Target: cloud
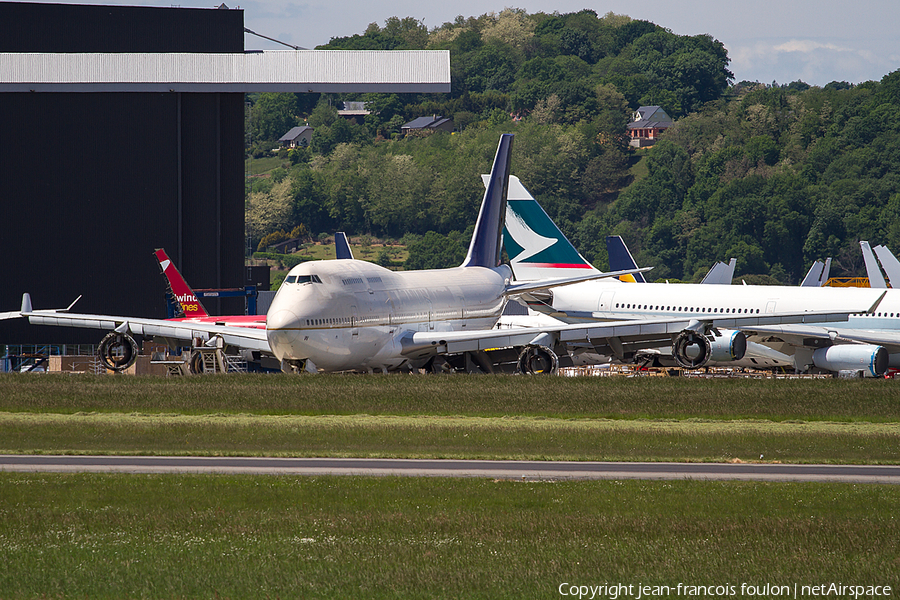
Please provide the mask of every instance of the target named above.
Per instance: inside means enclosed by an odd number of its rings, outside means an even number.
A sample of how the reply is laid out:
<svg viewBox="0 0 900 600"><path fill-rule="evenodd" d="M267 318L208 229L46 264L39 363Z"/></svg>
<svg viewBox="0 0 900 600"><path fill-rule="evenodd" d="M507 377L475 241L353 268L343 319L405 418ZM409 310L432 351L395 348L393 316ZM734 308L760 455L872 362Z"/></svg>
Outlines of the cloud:
<svg viewBox="0 0 900 600"><path fill-rule="evenodd" d="M823 85L831 81L846 81L857 83L871 79L878 80L891 70L891 65L896 64L890 57L880 56L868 49L856 48L831 42L824 42L811 39L789 39L785 40L759 40L750 44L736 46L728 50L733 62L731 66L737 80L755 80L767 83L773 81L784 83L799 79L814 85Z"/></svg>

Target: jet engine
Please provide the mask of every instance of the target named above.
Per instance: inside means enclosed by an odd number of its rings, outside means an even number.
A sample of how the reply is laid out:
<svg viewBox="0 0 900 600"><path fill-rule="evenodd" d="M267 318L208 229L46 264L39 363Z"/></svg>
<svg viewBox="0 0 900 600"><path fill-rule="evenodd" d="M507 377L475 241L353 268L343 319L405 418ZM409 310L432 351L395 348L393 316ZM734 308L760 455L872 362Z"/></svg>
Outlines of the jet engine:
<svg viewBox="0 0 900 600"><path fill-rule="evenodd" d="M517 372L530 375L535 374L554 374L557 372L559 363L558 357L555 352L546 346L538 345L528 345L522 351L519 356L517 364Z"/></svg>
<svg viewBox="0 0 900 600"><path fill-rule="evenodd" d="M97 350L98 356L103 366L110 370L118 372L124 371L135 363L138 353L138 347L136 342L129 334L112 331L105 336L101 341Z"/></svg>
<svg viewBox="0 0 900 600"><path fill-rule="evenodd" d="M745 334L738 330L713 330L710 336L703 335L700 331L684 330L676 336L672 348L672 354L676 362L684 368L692 369L702 367L710 361L721 362L728 362L742 359L747 349L747 342Z"/></svg>
<svg viewBox="0 0 900 600"><path fill-rule="evenodd" d="M887 371L889 360L889 352L883 347L874 345L841 344L818 349L813 354L813 364L820 369L837 372L842 371L862 371L866 377L880 377Z"/></svg>
<svg viewBox="0 0 900 600"><path fill-rule="evenodd" d="M710 360L717 362L729 362L739 360L743 358L746 352L747 346L747 342L745 334L742 331L721 329L714 332L713 338L710 343L711 347L711 353Z"/></svg>
<svg viewBox="0 0 900 600"><path fill-rule="evenodd" d="M709 339L700 332L687 329L680 332L676 337L673 343L672 350L672 354L676 362L683 368L692 369L700 367L707 363L710 358L711 352L711 345Z"/></svg>

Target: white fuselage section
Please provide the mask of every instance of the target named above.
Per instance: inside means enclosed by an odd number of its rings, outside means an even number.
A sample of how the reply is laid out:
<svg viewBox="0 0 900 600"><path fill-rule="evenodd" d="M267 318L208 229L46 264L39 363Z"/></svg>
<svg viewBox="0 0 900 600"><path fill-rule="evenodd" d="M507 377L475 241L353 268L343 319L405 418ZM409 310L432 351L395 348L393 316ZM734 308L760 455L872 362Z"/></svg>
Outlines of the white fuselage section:
<svg viewBox="0 0 900 600"><path fill-rule="evenodd" d="M488 329L494 326L506 302L505 291L511 275L508 268L461 267L449 269L402 272L394 272L369 262L353 260L330 260L302 263L291 270L275 297L267 316L267 335L272 352L281 360L309 360L319 369L326 371L397 369L409 361L402 351L401 338L412 333L430 331L458 331Z"/></svg>
<svg viewBox="0 0 900 600"><path fill-rule="evenodd" d="M864 306L868 302L874 302L883 290L859 288L803 287L795 286L755 286L647 283L637 284L610 280L585 282L553 290L553 308L572 317L597 320L625 320L668 316L691 317L766 314L813 311L842 310L847 306ZM831 323L827 328L846 334L853 330L867 331L884 330L900 331L900 290L888 290L886 295L873 314L852 314L846 322ZM784 360L774 355L763 361L759 359L767 352L758 353L757 362L751 361L752 355L744 361L763 366L774 366ZM900 366L900 354L891 354L891 366ZM772 349L784 350L783 346Z"/></svg>
<svg viewBox="0 0 900 600"><path fill-rule="evenodd" d="M553 308L573 316L595 319L639 319L659 316L698 317L713 315L766 314L793 312L834 310L854 304L864 305L868 299L877 299L879 290L852 288L805 288L789 286L715 286L696 284L675 284L653 283L636 284L605 280L585 282L553 290ZM900 291L889 290L877 311L895 314L894 328L900 328ZM854 327L864 322L868 329L877 317L861 316Z"/></svg>

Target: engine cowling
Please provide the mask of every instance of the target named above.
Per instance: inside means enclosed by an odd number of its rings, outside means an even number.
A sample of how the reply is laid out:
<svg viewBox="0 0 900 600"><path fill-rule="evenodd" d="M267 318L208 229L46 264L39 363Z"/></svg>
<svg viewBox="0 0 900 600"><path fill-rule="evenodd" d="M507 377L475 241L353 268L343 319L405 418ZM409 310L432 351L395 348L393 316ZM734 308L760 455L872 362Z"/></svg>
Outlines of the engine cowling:
<svg viewBox="0 0 900 600"><path fill-rule="evenodd" d="M529 345L524 348L519 356L517 364L517 373L532 375L535 374L555 374L558 370L558 356L549 348L545 346L535 345Z"/></svg>
<svg viewBox="0 0 900 600"><path fill-rule="evenodd" d="M813 364L818 368L835 372L844 371L862 371L866 377L881 377L888 370L889 354L885 347L873 345L839 344L816 350L813 354Z"/></svg>
<svg viewBox="0 0 900 600"><path fill-rule="evenodd" d="M673 343L672 350L673 359L683 368L692 369L700 367L704 365L709 361L711 353L711 345L709 340L706 336L699 332L691 330L683 330L676 337Z"/></svg>
<svg viewBox="0 0 900 600"><path fill-rule="evenodd" d="M720 329L716 335L714 332L713 339L710 343L711 347L711 353L710 360L717 362L729 362L739 360L743 358L747 349L747 342L745 334L741 331L733 330Z"/></svg>
<svg viewBox="0 0 900 600"><path fill-rule="evenodd" d="M120 333L112 331L103 338L98 346L97 352L100 360L104 367L110 370L118 372L124 371L135 363L138 353L138 349L137 344L133 338L126 333Z"/></svg>

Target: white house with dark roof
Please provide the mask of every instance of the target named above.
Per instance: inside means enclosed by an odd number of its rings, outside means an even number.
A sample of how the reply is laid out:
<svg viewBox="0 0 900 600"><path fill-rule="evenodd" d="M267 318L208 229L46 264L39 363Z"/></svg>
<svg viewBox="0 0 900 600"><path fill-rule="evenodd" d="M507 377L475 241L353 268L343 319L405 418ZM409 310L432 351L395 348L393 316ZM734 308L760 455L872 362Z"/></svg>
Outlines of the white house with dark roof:
<svg viewBox="0 0 900 600"><path fill-rule="evenodd" d="M300 147L306 148L310 145L313 132L313 128L309 126L299 126L293 128L280 138L279 141L282 146L291 148Z"/></svg>
<svg viewBox="0 0 900 600"><path fill-rule="evenodd" d="M634 112L632 122L627 125L627 131L630 137L629 145L639 148L651 146L656 142L662 132L673 126L674 122L660 106L642 106Z"/></svg>

